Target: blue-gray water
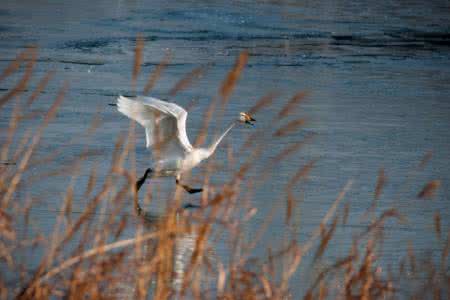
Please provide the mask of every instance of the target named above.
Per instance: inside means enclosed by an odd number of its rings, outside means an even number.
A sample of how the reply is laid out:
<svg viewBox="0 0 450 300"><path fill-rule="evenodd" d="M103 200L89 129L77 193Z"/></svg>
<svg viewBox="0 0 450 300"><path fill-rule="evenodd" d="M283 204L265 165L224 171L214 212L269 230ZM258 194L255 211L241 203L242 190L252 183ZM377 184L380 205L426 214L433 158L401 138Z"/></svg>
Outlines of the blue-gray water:
<svg viewBox="0 0 450 300"><path fill-rule="evenodd" d="M311 159L319 158L307 182L299 185L296 192L302 200L294 217L300 225L299 242L304 241L318 224L346 182L353 179L353 186L344 201L350 204L349 224L340 229L329 246L329 260L345 255L351 242L351 232L361 224L361 214L370 205L379 168L385 167L387 183L379 204L380 210L396 206L408 219L407 223L388 227L384 249L384 264L396 263L411 240L417 254L429 249L438 255L441 248L433 232L433 213L441 212L444 233L448 230L449 222L450 70L450 4L446 1L322 1L216 1L66 1L6 1L0 8L0 68L4 68L24 46L34 44L39 46L39 61L36 67L33 84L49 70L56 70L56 77L33 109L44 109L51 103L58 87L68 80L70 88L55 120L46 132L39 152L45 154L84 132L98 110L103 122L93 138L78 140L66 148L53 167L63 165L86 147L104 152L103 157L89 158L88 165L98 164L98 173L106 172L118 133L127 131L129 121L107 104L115 101L115 95L132 93L131 76L136 35L140 33L145 39L144 63L136 89L142 90L148 77L169 50L173 57L151 94L164 97L182 76L201 64L214 63L206 75L194 85L171 100L186 106L194 97L199 99L189 114L187 124L189 137L193 138L199 130L203 114L241 50L249 50L249 62L232 96L228 107L219 123L211 123L219 131L240 112L246 110L268 91L280 91L274 106L255 115L258 127L270 127L270 118L296 91L307 90L309 96L289 118L305 117L307 122L301 133L278 140L268 140L264 147L273 155L289 144L300 140L311 132L316 137L297 154L278 167L271 181L256 191L252 203L259 212L246 229L253 233L260 225L276 200L280 204L266 235L254 254L263 255L268 245L276 247L284 237L284 186L292 174ZM52 182L43 182L27 193L51 195L35 213L34 222L44 231L49 231L54 221L54 211L60 204L61 187ZM440 179L441 186L434 200L425 201L415 197L426 181ZM149 163L142 132L139 127L137 153L138 171L143 171ZM310 279L302 275L309 266L304 263L293 283L293 292L302 294ZM239 127L228 137L226 143L238 148L251 129ZM434 154L424 171L415 172L417 166L428 150ZM236 168L230 167L214 175L212 181L222 183ZM215 155L217 162L226 162L226 146L222 146ZM0 127L5 128L11 105L1 114ZM15 82L1 82L2 93ZM156 201L153 208L163 210L165 203ZM81 209L85 203L81 199L73 208ZM264 159L255 169L264 169ZM86 182L87 171L80 178ZM68 182L64 177L57 182ZM174 183L161 182L162 186Z"/></svg>

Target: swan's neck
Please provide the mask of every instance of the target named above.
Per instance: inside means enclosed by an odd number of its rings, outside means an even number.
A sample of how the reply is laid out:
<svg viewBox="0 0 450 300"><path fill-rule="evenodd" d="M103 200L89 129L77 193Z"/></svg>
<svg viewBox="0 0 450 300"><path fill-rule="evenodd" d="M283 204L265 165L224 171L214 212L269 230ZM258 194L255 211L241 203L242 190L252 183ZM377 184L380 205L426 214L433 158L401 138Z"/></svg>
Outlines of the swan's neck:
<svg viewBox="0 0 450 300"><path fill-rule="evenodd" d="M210 157L215 151L217 147L222 140L231 129L235 126L235 122L234 122L225 130L226 131L208 147L206 148L196 148L192 151L190 152L188 156L184 159L182 168L183 172L191 169L197 165L202 161Z"/></svg>
<svg viewBox="0 0 450 300"><path fill-rule="evenodd" d="M219 138L212 143L207 149L210 157L215 151L217 147L225 136L226 136L231 129L235 126L236 122L233 122L222 134Z"/></svg>

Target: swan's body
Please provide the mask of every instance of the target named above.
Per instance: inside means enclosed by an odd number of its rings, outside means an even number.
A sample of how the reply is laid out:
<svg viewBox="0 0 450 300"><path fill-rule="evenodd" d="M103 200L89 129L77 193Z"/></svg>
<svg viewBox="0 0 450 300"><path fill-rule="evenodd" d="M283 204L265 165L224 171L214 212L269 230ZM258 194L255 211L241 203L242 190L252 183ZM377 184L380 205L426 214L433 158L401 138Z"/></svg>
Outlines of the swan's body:
<svg viewBox="0 0 450 300"><path fill-rule="evenodd" d="M187 111L177 104L164 101L151 97L147 97L139 96L133 99L121 96L117 100L118 111L137 122L145 128L146 138L146 146L153 149L153 155L155 159L153 176L175 176L178 184L181 174L190 170L212 155L221 141L234 126L235 122L231 124L219 138L208 147L202 147L196 148L191 145L187 136L186 127Z"/></svg>

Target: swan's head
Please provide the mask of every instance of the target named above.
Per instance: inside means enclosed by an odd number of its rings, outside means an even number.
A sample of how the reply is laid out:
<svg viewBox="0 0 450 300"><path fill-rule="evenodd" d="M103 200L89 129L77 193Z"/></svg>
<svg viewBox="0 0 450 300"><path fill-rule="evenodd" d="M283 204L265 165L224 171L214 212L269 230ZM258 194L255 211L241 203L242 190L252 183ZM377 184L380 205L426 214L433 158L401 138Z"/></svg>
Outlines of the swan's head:
<svg viewBox="0 0 450 300"><path fill-rule="evenodd" d="M253 122L257 121L249 114L245 112L241 112L240 115L239 120L241 123L245 123L250 125L254 125Z"/></svg>

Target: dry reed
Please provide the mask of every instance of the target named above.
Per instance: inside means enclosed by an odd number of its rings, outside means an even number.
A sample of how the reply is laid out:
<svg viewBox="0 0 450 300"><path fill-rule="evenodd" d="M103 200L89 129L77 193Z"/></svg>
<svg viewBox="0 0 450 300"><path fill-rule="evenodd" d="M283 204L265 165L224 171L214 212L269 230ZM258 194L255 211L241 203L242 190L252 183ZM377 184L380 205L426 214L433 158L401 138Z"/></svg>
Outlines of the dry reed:
<svg viewBox="0 0 450 300"><path fill-rule="evenodd" d="M347 254L330 262L325 260L340 226L355 220L350 204L346 202L341 215L339 208L353 185L349 180L306 241L298 241L298 228L280 245L261 245L264 235L270 235L268 228L282 206L285 210L284 221L286 232L290 232L296 222L297 193L299 183L306 185L306 178L316 163L315 159L298 168L287 182L285 190L271 203L269 213L262 217L252 201L254 190L268 180L280 163L298 152L312 137L308 136L302 141L290 143L266 161L267 169L254 179L250 174L264 158L265 149L261 149L259 141L294 135L304 126L304 118L280 124L307 94L298 91L279 111L271 124L276 130L266 135L262 129L251 134L239 154L245 158L239 165L231 148L228 154L230 161L236 161L233 171L225 183L209 186L213 163L207 169L201 208L195 210L183 209L184 193L179 189L164 196L170 204L163 215L146 214L139 201L134 168L129 168L127 163L134 165L134 128L117 139L108 173L100 174L94 163L88 171L86 186L76 186L85 160L92 155L106 155L85 149L60 170L40 171L38 178L30 172L57 158L64 151L57 149L43 157L34 157L46 127L54 117L68 87L62 87L34 132L19 130L24 122L37 121L38 116L27 111L28 107L37 101L55 73L49 72L42 78L23 107L18 98L30 81L37 54L35 47L22 51L0 76L0 81L20 70L20 65L26 63L24 74L15 87L0 97L0 107L14 102L9 126L2 137L2 161L17 161L16 165L0 165L0 299L46 299L59 297L71 299L128 298L144 299L153 298L287 299L292 298L317 299L381 299L402 297L401 282L405 267L415 274L426 269L426 276L414 279L423 287L410 292L411 297L416 295L440 297L448 292L448 255L450 247L450 235L438 211L433 216L434 230L442 247L439 263L428 261L424 268L411 246L397 274L386 274L380 266L384 227L387 222L404 222L405 218L397 209L386 209L375 216L375 201L379 199L386 182L385 169L380 169L376 183L373 203L368 209L374 216L363 228L352 233L353 245ZM39 229L31 229L31 215L41 200L22 194L21 189L25 181L30 187L38 180L49 180L60 174L70 174L70 181L61 199L52 232L45 239ZM243 52L221 85L218 98L214 99L204 116L203 123L197 142L203 143L219 99L221 110L225 108L248 59L248 54ZM311 284L303 296L295 293L296 271L303 265L310 251L312 256ZM169 93L173 95L193 84L210 66L203 66L195 69L179 81ZM132 74L132 86L136 84L142 62L144 39L136 40L135 59ZM149 93L169 61L167 56L150 76L143 93ZM278 94L269 93L258 101L248 112L255 113L271 106ZM442 183L434 179L424 186L418 197L431 198ZM215 254L217 242L226 239L229 257L225 259ZM256 230L244 235L246 226L257 216L263 219ZM22 254L37 251L30 268ZM95 117L86 134L91 136L100 123ZM186 246L189 251L181 255L186 261L180 268L180 250ZM86 204L75 214L74 204L81 201ZM259 246L267 248L267 256L254 250ZM127 215L127 208L134 206L136 214ZM52 203L57 203L57 196L53 196ZM20 143L14 143L16 134ZM147 192L139 191L147 198ZM423 160L430 160L431 154Z"/></svg>

